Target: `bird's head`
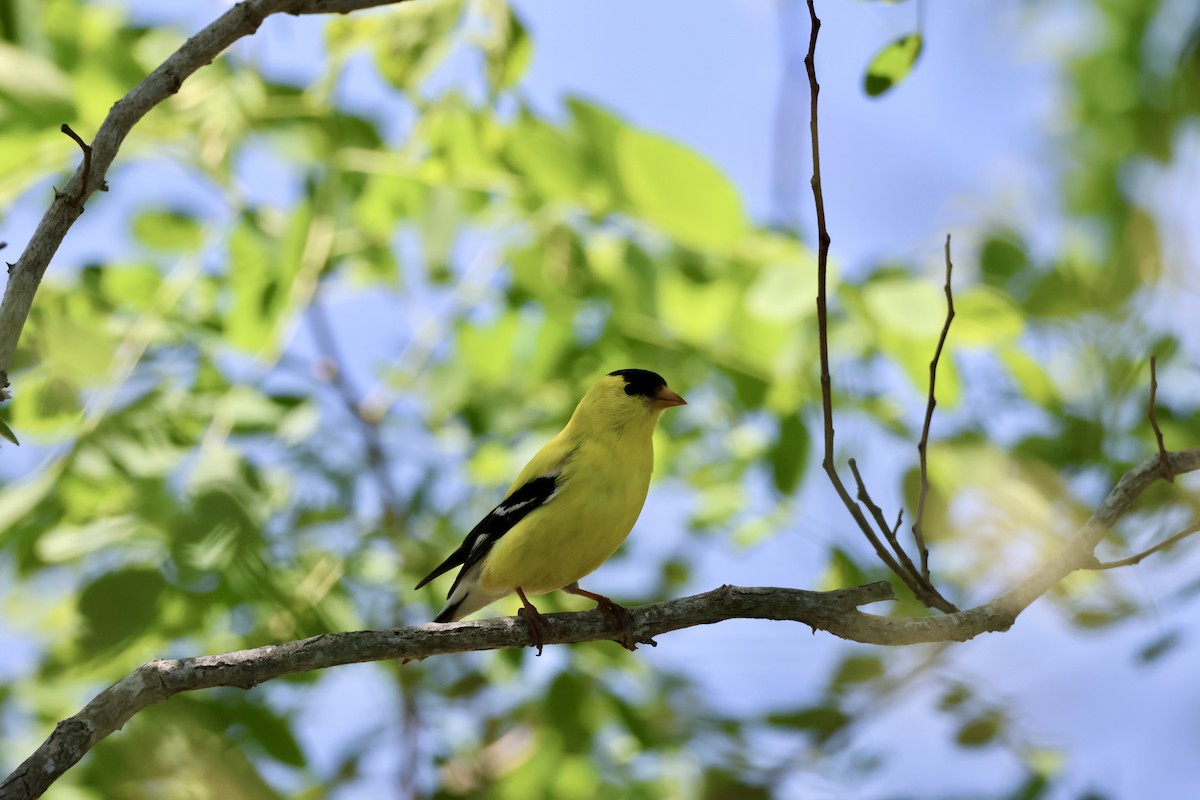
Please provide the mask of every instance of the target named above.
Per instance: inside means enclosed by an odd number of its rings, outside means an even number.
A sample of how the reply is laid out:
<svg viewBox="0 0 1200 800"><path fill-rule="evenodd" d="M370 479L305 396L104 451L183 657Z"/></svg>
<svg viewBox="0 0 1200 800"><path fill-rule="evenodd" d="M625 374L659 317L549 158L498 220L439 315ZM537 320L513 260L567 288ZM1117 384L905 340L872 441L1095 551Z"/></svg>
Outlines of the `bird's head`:
<svg viewBox="0 0 1200 800"><path fill-rule="evenodd" d="M631 424L648 425L651 430L664 409L687 404L683 398L668 387L664 378L656 373L641 369L621 369L608 374L595 383L581 401L576 411L580 421L593 420L608 427L624 428Z"/></svg>

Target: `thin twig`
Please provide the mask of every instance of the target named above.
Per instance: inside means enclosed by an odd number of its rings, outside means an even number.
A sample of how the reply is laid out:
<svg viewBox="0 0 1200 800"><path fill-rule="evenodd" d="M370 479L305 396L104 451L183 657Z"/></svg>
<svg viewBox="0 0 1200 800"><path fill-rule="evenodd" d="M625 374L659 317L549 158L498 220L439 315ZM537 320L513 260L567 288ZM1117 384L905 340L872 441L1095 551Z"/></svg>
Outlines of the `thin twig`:
<svg viewBox="0 0 1200 800"><path fill-rule="evenodd" d="M1139 563L1147 557L1161 550L1168 548L1174 544L1200 531L1200 519L1188 527L1163 541L1145 550L1130 557L1109 562L1096 562L1087 566L1087 569L1096 570L1106 570L1135 565ZM1164 470L1164 478L1168 479Z"/></svg>
<svg viewBox="0 0 1200 800"><path fill-rule="evenodd" d="M1158 386L1156 376L1156 356L1151 356L1150 363L1151 380L1147 414L1146 414L1156 438L1159 458L1164 468L1164 477L1170 483L1174 483L1174 474L1171 468L1164 442L1164 438L1156 420L1156 396Z"/></svg>
<svg viewBox="0 0 1200 800"><path fill-rule="evenodd" d="M812 26L808 50L804 60L810 87L810 129L813 173L811 181L818 228L818 277L817 310L824 441L822 465L843 504L885 565L927 606L949 613L957 611L956 607L947 601L915 570L905 568L893 558L874 531L872 526L850 494L837 471L834 458L835 433L833 423L831 379L829 365L827 293L828 258L831 239L828 232L821 179L818 110L819 85L815 68L815 52L821 23L815 12L814 0L807 1ZM881 529L889 530L885 523Z"/></svg>
<svg viewBox="0 0 1200 800"><path fill-rule="evenodd" d="M888 525L881 508L875 503L871 497L859 470L856 459L850 458L848 462L857 486L857 497L868 509L891 546L897 558L907 571L916 574L915 568L910 558L900 545L893 528Z"/></svg>
<svg viewBox="0 0 1200 800"><path fill-rule="evenodd" d="M308 316L313 337L318 349L328 366L328 379L340 397L346 410L355 420L360 430L366 451L366 461L373 474L380 493L388 523L393 524L400 519L399 493L392 482L387 454L381 442L378 424L380 419L373 416L369 418L364 412L362 396L347 374L346 365L321 299L319 286L311 298L308 310Z"/></svg>
<svg viewBox="0 0 1200 800"><path fill-rule="evenodd" d="M951 284L952 266L950 246L952 238L947 234L945 245L945 280L944 291L947 302L947 315L929 369L930 374L927 403L922 432L918 446L920 469L920 487L917 510L912 529L921 564L921 575L929 581L928 550L925 541L923 529L924 514L929 487L927 467L927 448L932 419L936 404L935 388L938 364L955 314Z"/></svg>
<svg viewBox="0 0 1200 800"><path fill-rule="evenodd" d="M821 23L815 12L814 0L807 0L811 23L811 31L808 50L804 60L810 87L810 131L813 173L811 180L818 230L818 281L817 306L819 342L820 374L824 431L824 443L823 464L827 472L834 471L834 434L828 344L827 279L828 256L831 240L828 232L821 179L818 113L818 97L820 88L815 72L815 52Z"/></svg>
<svg viewBox="0 0 1200 800"><path fill-rule="evenodd" d="M92 149L68 124L64 123L60 126L60 131L76 142L83 152L83 160L81 176L81 182L78 195L75 199L82 211L82 206L88 195L89 178L91 173ZM101 190L106 190L108 186L101 186Z"/></svg>

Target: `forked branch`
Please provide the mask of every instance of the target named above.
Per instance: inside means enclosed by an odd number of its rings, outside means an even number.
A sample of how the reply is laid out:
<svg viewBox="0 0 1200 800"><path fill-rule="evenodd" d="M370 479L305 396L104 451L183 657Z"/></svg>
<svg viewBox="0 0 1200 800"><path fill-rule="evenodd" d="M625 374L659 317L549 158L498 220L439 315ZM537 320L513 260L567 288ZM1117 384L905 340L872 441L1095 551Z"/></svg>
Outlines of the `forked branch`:
<svg viewBox="0 0 1200 800"><path fill-rule="evenodd" d="M875 529L848 491L837 470L835 459L831 377L829 366L827 280L830 239L827 224L821 177L818 99L820 88L816 75L815 54L821 23L815 11L814 0L807 1L812 28L805 63L810 89L810 131L813 172L811 182L818 229L818 274L817 313L823 424L823 453L822 466L841 501L880 559L926 606L948 613L957 612L957 608L940 594L929 578L926 553L923 538L917 538L922 557L922 569L917 569L896 538L894 529L887 524L880 509L870 499L869 493L854 462L852 466L858 486L858 496L870 509L879 531L897 553L895 558L882 543ZM928 433L931 408L927 413L924 441ZM933 370L943 347L939 342ZM922 451L922 474L924 478L924 460ZM944 343L946 332L944 328L942 338Z"/></svg>

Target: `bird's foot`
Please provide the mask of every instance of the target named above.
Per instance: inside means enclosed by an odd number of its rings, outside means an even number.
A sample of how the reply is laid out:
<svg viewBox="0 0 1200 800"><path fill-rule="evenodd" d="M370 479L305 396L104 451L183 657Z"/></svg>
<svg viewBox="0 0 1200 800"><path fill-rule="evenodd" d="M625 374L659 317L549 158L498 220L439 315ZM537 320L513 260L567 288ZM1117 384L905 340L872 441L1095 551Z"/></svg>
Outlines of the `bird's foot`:
<svg viewBox="0 0 1200 800"><path fill-rule="evenodd" d="M633 615L628 609L605 596L584 590L576 583L564 587L564 591L591 599L596 603L607 624L620 630L620 637L613 640L629 651L635 651L637 644L648 644L652 646L658 645L651 637L638 637L633 630Z"/></svg>
<svg viewBox="0 0 1200 800"><path fill-rule="evenodd" d="M543 651L546 636L552 631L552 625L548 619L538 611L536 607L527 599L523 591L519 587L516 591L524 606L517 611L517 616L525 621L529 629L530 641L530 646L537 649L536 655L540 656Z"/></svg>
<svg viewBox="0 0 1200 800"><path fill-rule="evenodd" d="M633 616L628 609L606 597L601 596L597 601L597 607L608 624L620 630L620 636L615 641L629 651L635 651L638 643L647 643L657 646L652 639L640 640L633 634Z"/></svg>

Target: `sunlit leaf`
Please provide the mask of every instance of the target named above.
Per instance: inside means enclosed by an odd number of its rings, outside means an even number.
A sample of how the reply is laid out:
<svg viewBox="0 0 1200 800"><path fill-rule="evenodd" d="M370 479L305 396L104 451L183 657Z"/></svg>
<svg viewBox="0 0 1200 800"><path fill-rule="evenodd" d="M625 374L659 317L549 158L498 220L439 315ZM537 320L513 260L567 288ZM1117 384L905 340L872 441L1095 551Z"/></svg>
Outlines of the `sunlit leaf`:
<svg viewBox="0 0 1200 800"><path fill-rule="evenodd" d="M25 128L35 129L52 126L56 129L63 120L74 120L76 115L71 96L70 80L53 62L29 50L16 47L7 42L0 42L0 122L6 129Z"/></svg>
<svg viewBox="0 0 1200 800"><path fill-rule="evenodd" d="M864 79L864 89L869 96L876 97L884 94L906 79L919 57L923 47L923 36L919 33L912 33L895 40L878 51L869 64Z"/></svg>
<svg viewBox="0 0 1200 800"><path fill-rule="evenodd" d="M10 419L13 426L25 433L37 437L51 437L62 434L66 428L78 418L80 412L79 391L77 386L67 378L40 373L25 376L12 402Z"/></svg>
<svg viewBox="0 0 1200 800"><path fill-rule="evenodd" d="M633 205L635 212L681 242L699 248L730 248L747 233L748 223L738 190L715 165L691 149L664 137L631 128L620 130L616 144L617 163L621 181Z"/></svg>
<svg viewBox="0 0 1200 800"><path fill-rule="evenodd" d="M490 0L482 5L483 12L488 17L491 29L484 43L484 51L486 55L486 69L490 85L497 91L506 90L517 84L527 69L533 54L532 41L525 28L506 0Z"/></svg>
<svg viewBox="0 0 1200 800"><path fill-rule="evenodd" d="M927 280L902 276L890 276L869 282L862 290L863 303L872 318L881 328L881 339L897 334L916 339L935 340L941 329L946 313L945 299L940 287Z"/></svg>
<svg viewBox="0 0 1200 800"><path fill-rule="evenodd" d="M166 209L148 209L133 217L132 228L135 239L146 247L167 252L190 252L198 246L201 240L201 227L195 218L182 212Z"/></svg>

